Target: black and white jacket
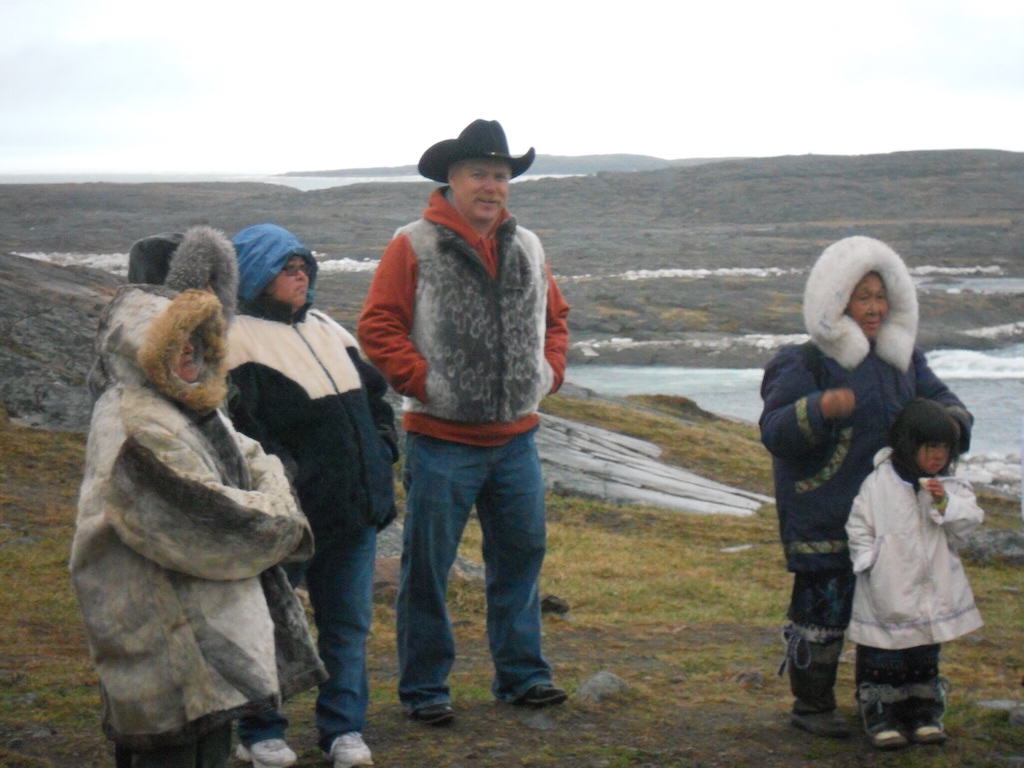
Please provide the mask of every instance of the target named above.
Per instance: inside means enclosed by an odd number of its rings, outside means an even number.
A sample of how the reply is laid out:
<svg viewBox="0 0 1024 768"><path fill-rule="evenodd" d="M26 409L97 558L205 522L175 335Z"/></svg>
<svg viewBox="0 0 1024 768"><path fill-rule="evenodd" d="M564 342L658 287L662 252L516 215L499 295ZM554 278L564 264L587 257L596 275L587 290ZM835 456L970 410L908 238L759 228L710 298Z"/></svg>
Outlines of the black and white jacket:
<svg viewBox="0 0 1024 768"><path fill-rule="evenodd" d="M229 412L237 429L259 441L266 451L279 456L288 471L303 511L311 523L318 546L367 524L382 529L395 518L392 464L397 458L393 408L383 399L388 385L378 371L360 357L356 339L326 314L306 307L293 317L290 308L263 297L243 304L229 330L228 361L230 385Z"/></svg>

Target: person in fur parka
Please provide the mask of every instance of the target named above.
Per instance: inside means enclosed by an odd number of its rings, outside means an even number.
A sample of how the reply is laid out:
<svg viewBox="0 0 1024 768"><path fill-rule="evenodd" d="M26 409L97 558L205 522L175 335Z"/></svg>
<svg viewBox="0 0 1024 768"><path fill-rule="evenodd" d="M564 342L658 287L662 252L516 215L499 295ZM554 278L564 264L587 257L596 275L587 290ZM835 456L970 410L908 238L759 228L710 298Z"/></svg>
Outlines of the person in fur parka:
<svg viewBox="0 0 1024 768"><path fill-rule="evenodd" d="M280 699L317 684L325 676L298 603L277 563L309 557L313 547L311 528L297 507L279 459L265 454L258 443L236 432L217 408L226 394L225 321L217 296L206 290L173 291L164 287L131 285L121 288L103 313L97 337L101 392L94 406L69 567L102 691L104 733L117 744L118 766L224 766L230 749L231 719L279 704Z"/></svg>
<svg viewBox="0 0 1024 768"><path fill-rule="evenodd" d="M850 734L846 724L835 716L834 681L844 633L850 617L854 583L845 527L855 493L873 468L873 455L887 444L889 428L903 407L915 397L926 397L944 405L960 428L960 452L967 450L973 420L961 402L929 368L923 352L915 346L919 307L911 277L900 256L882 241L856 235L831 244L815 262L804 289L803 314L810 343L783 347L766 366L760 391L764 404L759 423L762 441L771 454L779 525L788 568L795 576L788 616L786 661L795 700L790 723L814 734L837 737Z"/></svg>

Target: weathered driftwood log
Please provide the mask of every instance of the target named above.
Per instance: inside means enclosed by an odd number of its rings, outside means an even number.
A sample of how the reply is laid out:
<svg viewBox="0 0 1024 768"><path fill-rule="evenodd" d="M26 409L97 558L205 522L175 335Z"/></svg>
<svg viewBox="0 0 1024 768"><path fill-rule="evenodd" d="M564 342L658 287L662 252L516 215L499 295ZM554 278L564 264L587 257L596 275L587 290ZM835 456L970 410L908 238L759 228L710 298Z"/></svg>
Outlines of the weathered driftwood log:
<svg viewBox="0 0 1024 768"><path fill-rule="evenodd" d="M556 492L580 495L618 504L643 504L696 513L750 516L763 504L773 501L768 497L712 481L683 469L659 462L661 449L652 443L544 413L537 439L547 487Z"/></svg>

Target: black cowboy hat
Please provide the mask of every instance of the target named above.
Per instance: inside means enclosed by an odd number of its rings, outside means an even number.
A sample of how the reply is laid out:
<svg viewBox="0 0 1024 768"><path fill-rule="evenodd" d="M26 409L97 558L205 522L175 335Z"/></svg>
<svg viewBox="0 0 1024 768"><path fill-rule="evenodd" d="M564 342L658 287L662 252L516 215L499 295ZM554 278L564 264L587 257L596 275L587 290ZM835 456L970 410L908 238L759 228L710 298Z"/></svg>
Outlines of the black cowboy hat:
<svg viewBox="0 0 1024 768"><path fill-rule="evenodd" d="M503 160L509 164L513 178L525 172L533 162L535 155L533 146L521 157L514 157L509 154L508 145L504 131L498 121L477 119L468 125L456 139L449 139L438 142L426 150L419 161L418 168L420 174L434 181L444 183L448 182L448 170L452 164L461 160L482 158Z"/></svg>

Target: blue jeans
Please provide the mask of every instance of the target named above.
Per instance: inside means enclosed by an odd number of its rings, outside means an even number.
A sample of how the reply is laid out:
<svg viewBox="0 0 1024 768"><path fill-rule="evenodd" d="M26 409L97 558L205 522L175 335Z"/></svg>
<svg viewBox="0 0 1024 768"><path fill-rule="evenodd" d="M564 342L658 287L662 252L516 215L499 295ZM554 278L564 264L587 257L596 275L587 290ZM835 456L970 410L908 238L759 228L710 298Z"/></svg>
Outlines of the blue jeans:
<svg viewBox="0 0 1024 768"><path fill-rule="evenodd" d="M318 633L318 651L330 677L320 685L316 706L316 720L321 750L328 751L334 738L344 733L364 730L368 695L365 644L372 620L372 588L376 547L376 529L367 527L351 538L340 537L318 549L308 562L284 566L293 585L299 584L305 575ZM267 739L282 738L289 722L279 711L240 719L238 729L241 742L246 745Z"/></svg>
<svg viewBox="0 0 1024 768"><path fill-rule="evenodd" d="M512 701L537 683L551 681L551 668L541 654L541 620L537 583L546 548L543 483L533 430L497 447L480 447L441 440L418 434L408 433L404 477L407 493L400 586L397 601L397 635L400 673L399 697L408 710L451 699L446 681L456 656L446 601L448 576L471 509L475 504L482 531L486 584L488 640L495 671L491 692L500 700Z"/></svg>

